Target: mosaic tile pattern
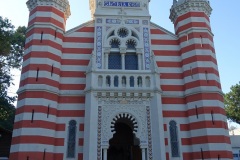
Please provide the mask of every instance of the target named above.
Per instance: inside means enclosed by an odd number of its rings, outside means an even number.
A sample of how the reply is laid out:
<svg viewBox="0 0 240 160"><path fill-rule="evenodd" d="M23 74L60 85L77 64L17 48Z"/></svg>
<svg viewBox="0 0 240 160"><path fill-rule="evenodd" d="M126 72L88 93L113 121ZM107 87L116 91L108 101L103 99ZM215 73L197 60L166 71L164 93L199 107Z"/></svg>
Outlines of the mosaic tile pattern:
<svg viewBox="0 0 240 160"><path fill-rule="evenodd" d="M124 23L129 24L139 24L139 20L133 19L128 19L124 21L126 22Z"/></svg>
<svg viewBox="0 0 240 160"><path fill-rule="evenodd" d="M150 49L149 34L149 28L145 28L144 26L143 31L144 46L144 53L145 65L145 69L148 70L150 69L150 62L151 64L150 57Z"/></svg>
<svg viewBox="0 0 240 160"><path fill-rule="evenodd" d="M102 28L101 26L97 26L96 29L96 35L97 33L96 38L97 36L96 41L96 64L98 69L101 69L102 67Z"/></svg>
<svg viewBox="0 0 240 160"><path fill-rule="evenodd" d="M108 7L135 7L133 8L137 7L141 7L140 2L123 2L109 1L104 1L103 6Z"/></svg>
<svg viewBox="0 0 240 160"><path fill-rule="evenodd" d="M106 23L109 24L120 24L121 22L121 20L119 19L106 19Z"/></svg>

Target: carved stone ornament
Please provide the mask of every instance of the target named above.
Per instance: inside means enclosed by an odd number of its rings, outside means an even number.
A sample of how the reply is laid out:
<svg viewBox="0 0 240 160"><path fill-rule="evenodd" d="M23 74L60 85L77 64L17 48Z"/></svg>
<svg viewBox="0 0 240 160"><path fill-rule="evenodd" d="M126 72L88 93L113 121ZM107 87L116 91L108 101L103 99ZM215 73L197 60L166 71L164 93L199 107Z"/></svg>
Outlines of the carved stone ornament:
<svg viewBox="0 0 240 160"><path fill-rule="evenodd" d="M179 0L178 2L174 2L174 3L171 8L170 13L171 11L170 18L173 23L175 23L176 19L180 16L188 12L195 11L199 11L203 12L208 16L210 16L212 11L212 8L211 8L208 0Z"/></svg>
<svg viewBox="0 0 240 160"><path fill-rule="evenodd" d="M52 6L62 11L63 12L64 12L66 20L71 14L70 10L70 6L68 0L28 0L26 4L27 4L29 11L33 10L35 7L40 6Z"/></svg>
<svg viewBox="0 0 240 160"><path fill-rule="evenodd" d="M147 119L146 106L142 105L128 105L121 104L117 105L108 105L102 106L102 115L101 130L101 135L102 145L108 145L110 140L115 132L113 128L113 124L115 123L118 118L122 117L130 120L134 122L134 132L136 136L140 141L140 145L146 145L148 141L148 132Z"/></svg>

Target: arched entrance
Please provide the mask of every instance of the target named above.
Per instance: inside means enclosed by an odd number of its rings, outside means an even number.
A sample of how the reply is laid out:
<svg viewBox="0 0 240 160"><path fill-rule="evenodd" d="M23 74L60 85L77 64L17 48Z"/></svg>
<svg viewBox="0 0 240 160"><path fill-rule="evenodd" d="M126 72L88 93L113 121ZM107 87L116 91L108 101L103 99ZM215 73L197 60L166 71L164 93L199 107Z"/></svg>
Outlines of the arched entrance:
<svg viewBox="0 0 240 160"><path fill-rule="evenodd" d="M132 123L126 122L130 120L124 119L120 119L114 124L114 128L113 129L115 132L112 139L109 142L108 156L107 160L142 160L141 150L139 146L140 143L138 139L136 138L134 133L133 132L133 125L135 124L129 125Z"/></svg>

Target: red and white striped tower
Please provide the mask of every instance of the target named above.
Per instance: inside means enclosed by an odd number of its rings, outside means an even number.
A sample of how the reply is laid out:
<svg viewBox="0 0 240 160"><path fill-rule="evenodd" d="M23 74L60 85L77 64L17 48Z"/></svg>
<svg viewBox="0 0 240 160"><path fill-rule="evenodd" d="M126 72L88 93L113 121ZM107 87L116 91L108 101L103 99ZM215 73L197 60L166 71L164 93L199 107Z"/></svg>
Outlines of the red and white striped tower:
<svg viewBox="0 0 240 160"><path fill-rule="evenodd" d="M228 135L223 99L220 83L216 57L213 42L213 35L211 31L209 16L210 16L212 10L208 0L174 0L171 10L170 18L174 24L176 34L179 38L181 56L185 91L185 101L187 108L188 119L189 123L185 125L181 125L181 131L189 131L189 137L181 139L182 145L189 146L189 150L183 152L183 159L232 159L232 155L230 145L230 141Z"/></svg>
<svg viewBox="0 0 240 160"><path fill-rule="evenodd" d="M28 27L26 37L26 41L24 59L20 87L18 91L18 101L13 134L10 160L17 160L43 159L47 160L60 159L56 150L57 146L61 146L63 140L57 137L56 131L61 130L62 126L57 124L57 110L59 98L59 85L62 50L63 36L65 29L66 20L70 14L70 8L68 0L28 0L27 5L30 11Z"/></svg>

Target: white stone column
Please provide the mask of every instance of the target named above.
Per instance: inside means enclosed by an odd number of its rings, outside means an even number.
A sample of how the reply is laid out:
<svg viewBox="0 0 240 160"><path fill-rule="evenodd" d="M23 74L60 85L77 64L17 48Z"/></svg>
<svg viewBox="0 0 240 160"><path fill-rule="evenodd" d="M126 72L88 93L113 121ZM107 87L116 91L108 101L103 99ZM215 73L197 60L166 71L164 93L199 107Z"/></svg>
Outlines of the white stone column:
<svg viewBox="0 0 240 160"><path fill-rule="evenodd" d="M121 60L122 70L125 70L125 54L121 53Z"/></svg>
<svg viewBox="0 0 240 160"><path fill-rule="evenodd" d="M141 148L142 154L142 160L146 160L146 149L145 148Z"/></svg>
<svg viewBox="0 0 240 160"><path fill-rule="evenodd" d="M103 148L103 156L104 160L107 160L107 151L108 149L107 148Z"/></svg>
<svg viewBox="0 0 240 160"><path fill-rule="evenodd" d="M136 49L136 53L138 57L138 70L142 70L142 49L138 48Z"/></svg>
<svg viewBox="0 0 240 160"><path fill-rule="evenodd" d="M125 70L125 60L126 48L120 48L121 60L122 70Z"/></svg>
<svg viewBox="0 0 240 160"><path fill-rule="evenodd" d="M104 69L108 69L108 61L110 52L110 48L105 48L104 53L105 53L104 58Z"/></svg>
<svg viewBox="0 0 240 160"><path fill-rule="evenodd" d="M147 147L147 144L142 144L140 145L142 156L142 160L146 160L146 156L147 152L146 154Z"/></svg>

